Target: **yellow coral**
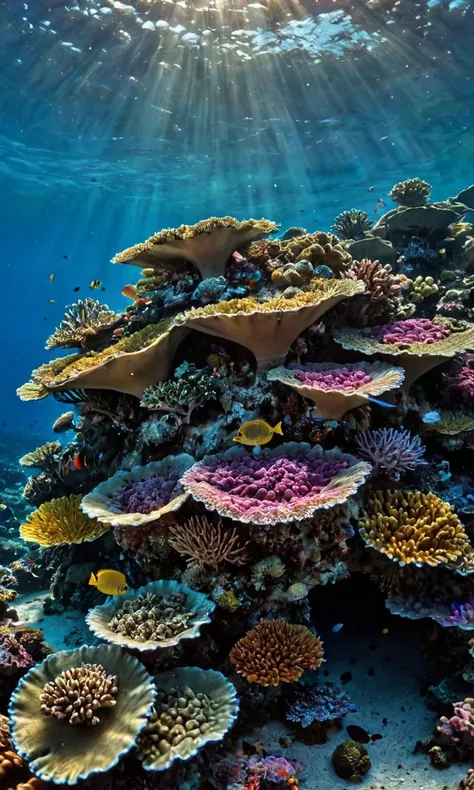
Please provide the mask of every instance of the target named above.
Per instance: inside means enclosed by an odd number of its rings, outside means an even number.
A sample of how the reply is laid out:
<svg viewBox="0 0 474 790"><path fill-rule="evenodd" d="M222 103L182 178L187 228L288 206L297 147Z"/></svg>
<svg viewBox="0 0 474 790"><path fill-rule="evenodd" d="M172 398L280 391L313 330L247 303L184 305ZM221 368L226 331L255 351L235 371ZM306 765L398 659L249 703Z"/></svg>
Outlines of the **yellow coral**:
<svg viewBox="0 0 474 790"><path fill-rule="evenodd" d="M459 565L472 551L468 537L457 515L449 504L431 493L426 494L418 491L396 491L380 490L373 493L359 522L360 534L366 543L402 565L414 563L418 566L425 564L432 566L443 565Z"/></svg>
<svg viewBox="0 0 474 790"><path fill-rule="evenodd" d="M52 465L56 465L55 456L61 452L61 444L57 441L52 441L46 443L33 451L22 456L19 460L20 465L26 467L35 467L41 469L49 469Z"/></svg>
<svg viewBox="0 0 474 790"><path fill-rule="evenodd" d="M40 400L49 396L49 392L43 385L30 381L17 388L16 393L21 400L26 402L29 401Z"/></svg>
<svg viewBox="0 0 474 790"><path fill-rule="evenodd" d="M24 540L34 542L47 547L62 544L76 544L96 539L106 532L110 525L100 523L96 520L90 518L80 510L80 504L82 500L82 495L73 495L52 500L43 504L39 508L29 515L26 521L20 528L20 535Z"/></svg>
<svg viewBox="0 0 474 790"><path fill-rule="evenodd" d="M426 277L418 276L413 280L405 278L402 284L407 300L415 305L420 303L429 297L437 293L439 289L438 286L433 277L429 276Z"/></svg>
<svg viewBox="0 0 474 790"><path fill-rule="evenodd" d="M218 606L230 612L234 612L241 607L241 603L232 590L228 590L223 592L219 595L215 599Z"/></svg>

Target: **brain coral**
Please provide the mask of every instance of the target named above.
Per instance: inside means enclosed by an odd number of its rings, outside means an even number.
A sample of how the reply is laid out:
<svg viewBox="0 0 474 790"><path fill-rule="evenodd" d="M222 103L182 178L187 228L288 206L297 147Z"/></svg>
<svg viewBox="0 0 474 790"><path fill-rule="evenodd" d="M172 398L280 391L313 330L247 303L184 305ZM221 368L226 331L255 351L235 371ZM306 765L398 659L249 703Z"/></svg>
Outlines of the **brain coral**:
<svg viewBox="0 0 474 790"><path fill-rule="evenodd" d="M75 544L93 540L101 536L109 528L108 524L101 524L94 518L90 517L81 511L82 495L70 495L70 496L51 500L43 504L29 515L25 523L20 526L20 535L24 540L34 542L46 547L59 545L63 543L70 544Z"/></svg>
<svg viewBox="0 0 474 790"><path fill-rule="evenodd" d="M132 590L121 596L109 596L103 604L89 611L86 620L93 633L99 638L111 643L139 651L148 651L177 645L181 640L199 637L201 627L210 621L210 616L216 605L202 593L197 592L173 580L160 580ZM166 610L161 606L162 602L166 602Z"/></svg>
<svg viewBox="0 0 474 790"><path fill-rule="evenodd" d="M205 744L222 740L237 718L239 707L235 686L219 672L192 667L181 667L155 676L157 695L155 709L146 728L138 740L138 754L146 770L161 771L168 768L177 760L185 761L193 757Z"/></svg>
<svg viewBox="0 0 474 790"><path fill-rule="evenodd" d="M404 379L404 370L381 362L358 362L344 365L333 363L290 364L286 367L278 367L268 371L267 378L272 381L278 381L289 386L302 396L308 398L316 404L318 417L340 420L346 412L370 402L370 397L377 396L386 391L401 386Z"/></svg>
<svg viewBox="0 0 474 790"><path fill-rule="evenodd" d="M151 678L137 659L118 647L109 645L100 645L96 647L82 647L76 650L57 652L30 670L20 682L10 701L9 713L12 724L12 739L18 754L28 762L32 772L45 781L72 785L96 773L103 773L117 764L122 756L131 750L140 731L145 727L155 696L155 689ZM102 708L99 715L100 721L96 726L88 726L85 722L71 726L68 713L63 717L59 707L65 704L64 698L59 698L55 708L57 715L49 715L48 700L53 698L59 685L73 698L82 700L80 687L73 680L78 671L91 665L100 665L106 676L116 676L116 683L109 687L118 689L111 696L116 703ZM87 693L82 707L87 705ZM48 709L41 711L42 703Z"/></svg>
<svg viewBox="0 0 474 790"><path fill-rule="evenodd" d="M384 491L380 490L373 493L359 523L360 533L366 543L402 565L414 563L418 566L425 564L432 566L443 565L453 566L460 565L472 552L468 537L458 517L449 504L431 493L427 494L416 491Z"/></svg>
<svg viewBox="0 0 474 790"><path fill-rule="evenodd" d="M135 467L130 471L118 471L111 478L100 484L82 499L81 509L88 515L102 523L114 526L139 526L158 519L170 512L179 509L188 496L182 491L181 476L195 461L191 456L184 453L177 456L169 456L161 461L152 462L144 466Z"/></svg>
<svg viewBox="0 0 474 790"><path fill-rule="evenodd" d="M249 683L257 683L266 687L277 686L283 682L291 683L299 679L306 669L317 669L323 661L323 644L306 626L290 624L282 620L262 621L237 642L231 651L229 657L238 674L243 675Z"/></svg>
<svg viewBox="0 0 474 790"><path fill-rule="evenodd" d="M325 451L318 445L312 447L305 443L286 443L272 450L264 449L258 457L251 455L242 447L236 447L212 456L206 456L183 475L182 482L184 489L211 510L216 510L219 514L242 522L258 524L271 524L301 520L311 517L316 510L341 504L354 494L370 472L370 466L337 449Z"/></svg>

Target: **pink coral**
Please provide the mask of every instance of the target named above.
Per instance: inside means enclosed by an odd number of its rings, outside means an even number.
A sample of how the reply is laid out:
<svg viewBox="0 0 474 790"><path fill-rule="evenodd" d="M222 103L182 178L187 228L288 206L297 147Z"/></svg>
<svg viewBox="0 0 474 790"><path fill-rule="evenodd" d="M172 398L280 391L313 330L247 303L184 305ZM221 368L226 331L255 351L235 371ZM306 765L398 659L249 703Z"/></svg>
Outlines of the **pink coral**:
<svg viewBox="0 0 474 790"><path fill-rule="evenodd" d="M474 367L469 366L474 363L474 354L465 354L461 358L464 365L460 368L443 375L446 386L446 394L449 396L454 395L464 400L470 400L474 399Z"/></svg>
<svg viewBox="0 0 474 790"><path fill-rule="evenodd" d="M449 718L442 716L440 719L440 723L437 728L440 733L449 737L452 743L468 743L474 747L474 699L467 698L463 701L453 703L454 715Z"/></svg>
<svg viewBox="0 0 474 790"><path fill-rule="evenodd" d="M297 365L290 365L289 369L294 371L294 376L302 383L309 386L316 386L320 389L326 391L336 391L352 392L369 383L372 381L372 376L368 373L361 369L350 369L347 367L342 367L325 370L312 371L302 368Z"/></svg>
<svg viewBox="0 0 474 790"><path fill-rule="evenodd" d="M368 431L359 435L356 440L359 455L373 465L375 474L385 473L392 480L399 480L401 473L414 469L416 465L427 463L421 459L425 449L421 441L420 437L411 435L408 430L387 428L382 428L374 431Z"/></svg>
<svg viewBox="0 0 474 790"><path fill-rule="evenodd" d="M399 348L408 347L416 343L433 344L450 336L451 332L447 327L427 319L419 318L412 318L383 325L364 330L364 334L376 339L383 344L389 344L394 345Z"/></svg>
<svg viewBox="0 0 474 790"><path fill-rule="evenodd" d="M265 449L257 458L243 448L232 448L226 452L206 457L186 472L182 479L183 486L195 499L204 503L208 509L215 510L221 515L248 523L261 524L273 524L309 518L318 508L326 508L345 502L364 481L370 470L370 466L336 449L326 452L318 445L314 447L304 443L288 443L271 450Z"/></svg>

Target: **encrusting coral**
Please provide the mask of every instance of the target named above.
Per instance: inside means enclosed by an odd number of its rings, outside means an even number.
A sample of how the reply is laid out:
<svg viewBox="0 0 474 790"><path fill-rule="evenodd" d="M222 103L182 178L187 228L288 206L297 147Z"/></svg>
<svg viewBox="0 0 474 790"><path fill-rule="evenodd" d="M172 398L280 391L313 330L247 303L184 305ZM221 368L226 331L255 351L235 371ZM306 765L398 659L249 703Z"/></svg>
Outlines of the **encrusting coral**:
<svg viewBox="0 0 474 790"><path fill-rule="evenodd" d="M293 683L301 677L305 669L317 669L323 661L323 644L306 626L293 625L281 620L262 621L237 642L232 649L229 657L238 674L243 675L249 683L257 683L263 686L277 686L281 683Z"/></svg>
<svg viewBox="0 0 474 790"><path fill-rule="evenodd" d="M27 520L20 526L20 535L24 540L37 543L42 546L55 546L63 543L70 544L81 543L94 540L102 535L109 528L108 524L103 524L81 511L82 495L72 495L51 500L43 504L36 510L28 516Z"/></svg>
<svg viewBox="0 0 474 790"><path fill-rule="evenodd" d="M366 543L402 565L413 563L418 566L425 564L432 566L443 565L455 567L461 564L466 557L472 555L472 548L460 520L450 505L432 493L426 494L416 491L379 491L374 492L369 499L359 523L360 534Z"/></svg>
<svg viewBox="0 0 474 790"><path fill-rule="evenodd" d="M397 183L393 186L390 192L390 196L393 202L401 204L403 206L419 206L424 204L428 201L431 191L431 187L429 183L419 178L411 178Z"/></svg>
<svg viewBox="0 0 474 790"><path fill-rule="evenodd" d="M168 543L178 552L186 557L188 564L194 565L209 566L215 568L219 565L226 562L236 565L243 565L250 559L247 550L248 543L243 543L236 527L225 528L221 521L214 523L209 521L206 516L196 516L181 525L170 525Z"/></svg>
<svg viewBox="0 0 474 790"><path fill-rule="evenodd" d="M59 326L47 340L46 349L61 348L81 348L88 349L95 348L106 335L107 329L111 331L120 319L120 315L109 309L108 305L101 305L99 301L88 297L84 301L80 300L68 308L64 317Z"/></svg>

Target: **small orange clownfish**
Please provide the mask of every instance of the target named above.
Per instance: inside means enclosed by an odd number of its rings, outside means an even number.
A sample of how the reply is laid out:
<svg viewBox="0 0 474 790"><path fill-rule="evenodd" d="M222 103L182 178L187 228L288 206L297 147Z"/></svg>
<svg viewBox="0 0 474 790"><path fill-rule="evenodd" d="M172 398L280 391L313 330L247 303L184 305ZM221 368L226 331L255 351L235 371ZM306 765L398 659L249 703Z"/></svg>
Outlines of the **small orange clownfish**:
<svg viewBox="0 0 474 790"><path fill-rule="evenodd" d="M75 470L81 471L87 468L88 463L87 456L85 452L79 452L72 459Z"/></svg>

